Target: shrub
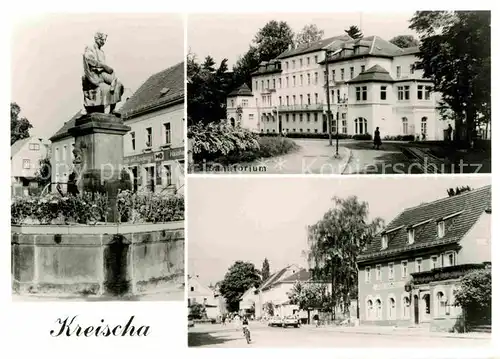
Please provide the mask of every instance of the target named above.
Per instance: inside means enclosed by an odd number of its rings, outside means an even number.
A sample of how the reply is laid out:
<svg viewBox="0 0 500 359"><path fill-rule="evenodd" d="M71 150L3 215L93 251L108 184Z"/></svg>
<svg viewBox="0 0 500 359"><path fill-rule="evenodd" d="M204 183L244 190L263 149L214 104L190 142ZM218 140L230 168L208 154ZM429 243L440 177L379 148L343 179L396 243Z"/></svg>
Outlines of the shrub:
<svg viewBox="0 0 500 359"><path fill-rule="evenodd" d="M285 137L289 138L316 139L329 139L329 134L327 133L314 133L288 132ZM260 136L273 137L277 137L279 133L260 133ZM354 136L351 135L345 134L339 134L338 137L340 139L350 139ZM332 139L336 139L337 135L336 134L332 134Z"/></svg>
<svg viewBox="0 0 500 359"><path fill-rule="evenodd" d="M397 141L413 141L415 140L415 136L413 135L398 135L396 136L386 136L385 135L384 140Z"/></svg>
<svg viewBox="0 0 500 359"><path fill-rule="evenodd" d="M234 127L225 121L213 122L206 125L199 123L188 128L188 136L192 142L193 157L196 159L208 159L220 156L225 156L232 152L237 152L251 150L258 150L259 146L258 141L258 135L238 126Z"/></svg>
<svg viewBox="0 0 500 359"><path fill-rule="evenodd" d="M363 134L361 135L354 135L352 138L356 140L371 140L372 138L371 134Z"/></svg>
<svg viewBox="0 0 500 359"><path fill-rule="evenodd" d="M11 224L67 224L71 223L88 224L93 224L106 221L106 216L108 204L108 198L104 195L96 193L84 193L78 196L71 196L63 197L53 193L43 196L33 197L14 197L11 204ZM124 191L119 193L117 201L117 207L122 222L141 223L152 223L176 221L184 219L184 200L182 196L167 196L159 194L142 195L134 194L129 191Z"/></svg>
<svg viewBox="0 0 500 359"><path fill-rule="evenodd" d="M128 191L123 191L118 194L117 202L118 210L122 222L139 223L154 223L176 221L184 220L184 198L181 196L176 196L172 195L166 196L162 194L155 193L147 194L135 194Z"/></svg>
<svg viewBox="0 0 500 359"><path fill-rule="evenodd" d="M11 205L11 223L15 224L32 223L36 224L71 223L90 224L103 220L106 212L107 204L107 199L104 195L86 193L80 196L73 196L63 197L57 194L52 193L43 196L31 197L18 197L13 199Z"/></svg>
<svg viewBox="0 0 500 359"><path fill-rule="evenodd" d="M491 272L491 267L484 268L486 269L475 270L465 275L460 282L460 287L455 293L455 304L461 306L465 312L466 325L481 323L491 323L491 297L492 293Z"/></svg>

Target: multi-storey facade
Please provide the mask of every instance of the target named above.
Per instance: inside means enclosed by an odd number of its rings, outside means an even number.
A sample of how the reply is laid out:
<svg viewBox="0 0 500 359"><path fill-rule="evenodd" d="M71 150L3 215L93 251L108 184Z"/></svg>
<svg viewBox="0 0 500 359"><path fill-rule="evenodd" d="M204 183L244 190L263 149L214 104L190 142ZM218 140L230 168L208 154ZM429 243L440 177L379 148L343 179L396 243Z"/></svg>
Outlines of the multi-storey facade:
<svg viewBox="0 0 500 359"><path fill-rule="evenodd" d="M131 130L124 136L123 152L124 156L124 165L133 179L133 191L150 192L176 193L183 187L184 179L184 70L183 62L151 76L123 105L119 110L126 125L130 126ZM73 169L73 155L74 137L67 131L75 125L75 120L82 115L78 113L69 121L51 138L52 144L52 182L64 185Z"/></svg>
<svg viewBox="0 0 500 359"><path fill-rule="evenodd" d="M166 192L175 193L183 186L184 176L184 72L184 63L180 63L172 67L151 76L120 109L125 124L131 127L131 131L124 137L124 165L128 167L134 179L134 190L142 190L152 192Z"/></svg>
<svg viewBox="0 0 500 359"><path fill-rule="evenodd" d="M332 131L348 135L372 134L378 126L382 136L412 135L421 140L443 139L445 130L449 122L439 120L437 105L440 95L432 91L431 83L422 77L422 71L414 68L417 58L418 48L402 49L376 36L367 37L355 40L345 35L326 39L293 49L289 49L270 62L263 62L252 75L252 105L256 108L259 119L259 129L261 133L283 132L306 133L327 133L327 104L329 99L332 115Z"/></svg>
<svg viewBox="0 0 500 359"><path fill-rule="evenodd" d="M405 210L390 223L368 246L358 259L359 274L358 279L360 315L360 323L381 325L424 326L439 330L451 330L460 322L462 312L460 307L454 305L454 293L460 279L468 270L481 267L491 261L491 185L473 191L442 199Z"/></svg>

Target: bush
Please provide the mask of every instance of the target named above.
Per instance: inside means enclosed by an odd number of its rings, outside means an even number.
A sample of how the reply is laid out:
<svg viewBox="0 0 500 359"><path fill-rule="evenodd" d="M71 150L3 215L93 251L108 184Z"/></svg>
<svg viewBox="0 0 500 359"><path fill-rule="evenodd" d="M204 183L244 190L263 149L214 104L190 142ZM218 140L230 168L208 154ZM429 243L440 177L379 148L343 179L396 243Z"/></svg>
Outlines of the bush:
<svg viewBox="0 0 500 359"><path fill-rule="evenodd" d="M199 123L188 128L188 137L192 142L193 159L198 160L209 160L221 156L225 156L233 152L239 152L251 150L258 150L259 146L258 141L258 135L240 127L233 127L226 121L214 122L205 125Z"/></svg>
<svg viewBox="0 0 500 359"><path fill-rule="evenodd" d="M175 221L179 221L184 219L184 198L181 196L165 195L156 193L146 194L135 194L128 191L123 191L118 194L117 203L118 201L118 210L122 222L139 223L157 223Z"/></svg>
<svg viewBox="0 0 500 359"><path fill-rule="evenodd" d="M81 196L73 196L63 197L57 194L51 194L43 196L21 197L13 198L11 205L11 224L18 224L29 223L40 224L75 223L86 224L95 223L103 220L106 212L107 204L107 200L103 195L86 193Z"/></svg>
<svg viewBox="0 0 500 359"><path fill-rule="evenodd" d="M413 135L399 135L395 136L386 136L385 135L384 140L397 141L415 141L415 136Z"/></svg>
<svg viewBox="0 0 500 359"><path fill-rule="evenodd" d="M78 196L69 196L63 197L58 194L52 193L44 196L32 197L14 197L11 204L11 224L68 224L72 223L87 224L95 224L99 222L105 222L108 204L107 196L96 193L84 193ZM184 200L182 196L167 196L159 194L142 195L134 194L128 191L119 192L117 203L118 211L122 222L141 223L152 223L176 221L184 219Z"/></svg>
<svg viewBox="0 0 500 359"><path fill-rule="evenodd" d="M365 134L359 135L354 135L352 138L356 140L372 140L372 138L371 134L367 134L369 133Z"/></svg>
<svg viewBox="0 0 500 359"><path fill-rule="evenodd" d="M329 139L329 137L328 133L312 133L288 132L285 137L289 138L316 139ZM279 135L276 133L260 133L260 136L271 137L276 137ZM353 137L352 135L344 134L339 134L338 137L340 139L352 139ZM332 138L335 139L337 138L337 134L332 134Z"/></svg>
<svg viewBox="0 0 500 359"><path fill-rule="evenodd" d="M486 267L488 268L473 271L465 275L460 282L460 287L455 293L455 304L460 306L464 309L466 325L468 326L472 324L491 324L491 317L492 313L491 309L492 282L491 284L491 267Z"/></svg>

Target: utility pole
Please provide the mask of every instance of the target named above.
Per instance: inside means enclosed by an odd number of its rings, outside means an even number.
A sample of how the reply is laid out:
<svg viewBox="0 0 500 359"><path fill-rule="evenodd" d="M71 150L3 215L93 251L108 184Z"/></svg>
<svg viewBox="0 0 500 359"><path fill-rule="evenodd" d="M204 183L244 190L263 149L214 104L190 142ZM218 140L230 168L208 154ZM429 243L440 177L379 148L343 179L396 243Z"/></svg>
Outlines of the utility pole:
<svg viewBox="0 0 500 359"><path fill-rule="evenodd" d="M327 114L328 122L327 120L328 126L329 142L329 146L332 146L331 116L330 103L330 97L329 92L330 94L329 85L329 74L328 57L329 51L325 49L326 75L325 82L326 82L325 86L326 90L327 108ZM338 155L338 151L337 149L337 153Z"/></svg>

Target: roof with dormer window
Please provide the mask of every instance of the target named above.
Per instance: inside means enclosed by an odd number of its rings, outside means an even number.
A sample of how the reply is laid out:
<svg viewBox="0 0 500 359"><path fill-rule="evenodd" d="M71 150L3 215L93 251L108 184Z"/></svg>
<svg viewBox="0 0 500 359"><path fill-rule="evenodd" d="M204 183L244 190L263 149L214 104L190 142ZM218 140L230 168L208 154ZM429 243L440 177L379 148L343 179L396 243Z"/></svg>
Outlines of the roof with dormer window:
<svg viewBox="0 0 500 359"><path fill-rule="evenodd" d="M403 210L400 214L387 225L386 229L376 236L358 258L358 262L368 261L374 258L379 258L422 248L427 248L459 242L474 225L482 214L491 210L491 186L486 186L475 190ZM439 239L438 232L438 224L442 220L445 224L445 235ZM414 229L414 243L409 245L407 232L409 228ZM388 240L387 247L382 249L382 238L385 234Z"/></svg>
<svg viewBox="0 0 500 359"><path fill-rule="evenodd" d="M346 81L349 83L374 82L394 82L388 71L378 64L373 66L367 70L361 73L350 81Z"/></svg>
<svg viewBox="0 0 500 359"><path fill-rule="evenodd" d="M247 96L253 96L251 89L250 89L246 83L245 83L238 88L230 92L227 97Z"/></svg>

